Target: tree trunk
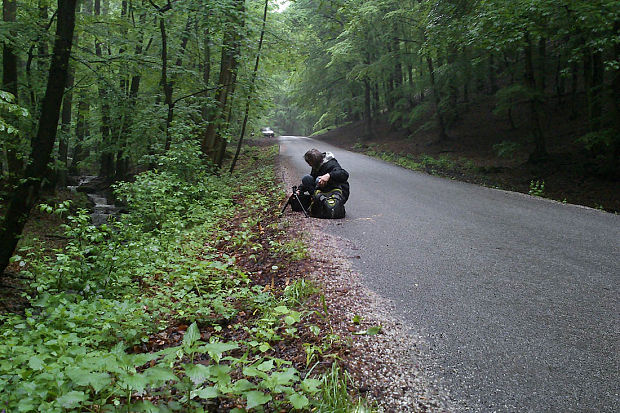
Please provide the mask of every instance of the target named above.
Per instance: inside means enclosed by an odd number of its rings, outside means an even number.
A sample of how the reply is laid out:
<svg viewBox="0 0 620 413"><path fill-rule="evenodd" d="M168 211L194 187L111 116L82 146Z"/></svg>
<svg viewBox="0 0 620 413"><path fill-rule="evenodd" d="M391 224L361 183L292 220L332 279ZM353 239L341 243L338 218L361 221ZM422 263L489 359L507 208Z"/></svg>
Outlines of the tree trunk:
<svg viewBox="0 0 620 413"><path fill-rule="evenodd" d="M495 95L498 90L497 77L496 78L497 68L495 62L495 55L491 52L489 53L488 66L489 79L490 93L491 95Z"/></svg>
<svg viewBox="0 0 620 413"><path fill-rule="evenodd" d="M255 64L250 83L250 89L247 97L244 118L240 135L235 154L233 158L229 172L232 174L238 158L245 133L249 114L249 110L252 96L254 92L255 82L257 75L264 36L268 9L268 0L265 0L263 18L256 59Z"/></svg>
<svg viewBox="0 0 620 413"><path fill-rule="evenodd" d="M170 150L171 140L169 129L173 116L174 106L172 100L172 84L168 79L167 71L168 67L167 44L167 37L164 16L160 15L159 17L160 21L159 23L162 42L161 58L162 64L160 85L162 85L164 93L164 102L168 107L165 128L165 151Z"/></svg>
<svg viewBox="0 0 620 413"><path fill-rule="evenodd" d="M220 71L218 83L218 88L215 95L216 107L215 113L209 117L209 123L202 140L201 147L202 152L212 160L216 165L221 149L223 137L218 136L218 132L225 120L228 96L233 86L234 73L236 72L238 63L237 56L240 50L240 37L237 29L243 25L243 21L238 21L244 8L244 0L233 0L235 13L239 16L231 16L230 21L239 25L233 24L225 34L222 49Z"/></svg>
<svg viewBox="0 0 620 413"><path fill-rule="evenodd" d="M48 165L55 140L64 89L67 83L68 62L71 50L75 21L76 0L58 0L57 25L52 60L50 65L47 86L41 109L36 136L32 139L30 160L27 166L24 179L9 196L9 201L3 218L0 224L0 273L4 272L14 251L30 212L36 201L40 190L41 184L48 172Z"/></svg>
<svg viewBox="0 0 620 413"><path fill-rule="evenodd" d="M530 89L532 96L529 101L531 122L531 128L534 139L535 147L534 151L529 158L531 162L539 162L545 160L548 156L546 145L541 122L540 106L542 97L542 92L538 89L535 74L533 62L533 47L529 32L525 32L525 38L526 44L524 49L525 65L525 80L526 86Z"/></svg>
<svg viewBox="0 0 620 413"><path fill-rule="evenodd" d="M603 100L604 65L602 52L597 51L592 54L592 71L591 94L590 92L591 101L589 105L590 111L589 115L590 121L590 131L595 132L599 131L601 127L601 123Z"/></svg>
<svg viewBox="0 0 620 413"><path fill-rule="evenodd" d="M538 70L539 74L538 79L538 85L540 92L544 93L546 86L546 64L547 54L546 50L547 42L546 38L540 37L538 44Z"/></svg>
<svg viewBox="0 0 620 413"><path fill-rule="evenodd" d="M18 104L18 81L17 64L18 58L9 42L5 42L3 46L3 59L2 63L3 69L2 89L12 94L15 98L14 104ZM6 152L9 175L11 182L20 176L23 166L23 162L18 156L19 136L12 134L4 134L7 139ZM3 21L11 23L16 22L17 5L16 0L4 0L3 5ZM12 121L16 121L17 118L9 115L7 118Z"/></svg>
<svg viewBox="0 0 620 413"><path fill-rule="evenodd" d="M71 131L72 109L72 100L73 94L72 90L74 83L74 67L70 65L68 69L67 78L67 90L63 98L61 118L61 124L59 141L58 158L59 162L61 165L56 174L56 184L61 187L66 186L67 182L68 158L68 144ZM77 36L74 36L73 45L77 44Z"/></svg>
<svg viewBox="0 0 620 413"><path fill-rule="evenodd" d="M437 114L438 123L439 131L439 141L441 142L447 140L448 138L446 131L444 116L440 107L441 100L438 88L436 84L434 67L432 58L427 54L426 59L429 72L434 103Z"/></svg>
<svg viewBox="0 0 620 413"><path fill-rule="evenodd" d="M110 115L109 94L105 85L99 82L98 87L98 92L101 105L101 123L100 130L101 136L100 159L100 166L99 175L110 180L113 177L114 155L110 130L111 119ZM101 60L103 56L102 51L102 42L95 38L95 55ZM94 0L94 15L98 16L102 15L101 0ZM106 7L103 11L107 11Z"/></svg>
<svg viewBox="0 0 620 413"><path fill-rule="evenodd" d="M204 31L204 35L203 44L205 52L205 59L202 70L203 82L206 89L209 85L211 72L211 54L210 41L211 43L209 26L208 24ZM203 104L201 111L203 121L208 121L208 106L205 104ZM206 90L201 96L208 97L208 92Z"/></svg>

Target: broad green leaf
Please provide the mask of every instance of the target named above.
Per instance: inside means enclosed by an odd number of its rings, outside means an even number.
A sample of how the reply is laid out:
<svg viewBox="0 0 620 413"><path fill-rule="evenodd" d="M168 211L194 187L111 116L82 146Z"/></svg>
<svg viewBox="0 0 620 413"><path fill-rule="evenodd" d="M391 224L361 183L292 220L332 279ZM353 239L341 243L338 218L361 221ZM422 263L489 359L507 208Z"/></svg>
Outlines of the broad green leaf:
<svg viewBox="0 0 620 413"><path fill-rule="evenodd" d="M40 358L35 355L29 358L29 367L34 370L40 370L42 369L44 365L44 361Z"/></svg>
<svg viewBox="0 0 620 413"><path fill-rule="evenodd" d="M178 377L173 373L172 369L165 367L159 366L155 366L144 371L144 375L149 378L150 381L156 381L160 382L169 381L178 381Z"/></svg>
<svg viewBox="0 0 620 413"><path fill-rule="evenodd" d="M308 393L313 394L319 391L321 385L321 381L317 379L305 378L301 383L301 389Z"/></svg>
<svg viewBox="0 0 620 413"><path fill-rule="evenodd" d="M187 329L183 338L183 345L186 349L187 348L191 347L200 337L200 333L198 328L196 322L193 322Z"/></svg>
<svg viewBox="0 0 620 413"><path fill-rule="evenodd" d="M259 370L265 372L273 369L274 367L274 361L272 360L267 360L255 367Z"/></svg>
<svg viewBox="0 0 620 413"><path fill-rule="evenodd" d="M283 385L288 384L296 377L297 371L295 368L288 368L282 372L275 372L271 374L271 377L277 385Z"/></svg>
<svg viewBox="0 0 620 413"><path fill-rule="evenodd" d="M233 392L237 394L246 393L248 390L257 388L255 387L257 386L246 379L242 379L237 381L236 381L232 387Z"/></svg>
<svg viewBox="0 0 620 413"><path fill-rule="evenodd" d="M210 367L213 375L214 379L218 384L223 385L228 385L231 381L231 377L230 375L231 367L224 365L215 365Z"/></svg>
<svg viewBox="0 0 620 413"><path fill-rule="evenodd" d="M148 383L148 379L142 374L138 373L131 375L127 376L122 379L122 382L126 388L142 394Z"/></svg>
<svg viewBox="0 0 620 413"><path fill-rule="evenodd" d="M216 387L204 387L199 389L198 389L191 392L191 397L192 399L196 397L198 397L202 399L209 399L216 398L220 395Z"/></svg>
<svg viewBox="0 0 620 413"><path fill-rule="evenodd" d="M91 373L89 380L89 385L94 389L95 393L98 393L109 385L112 381L111 377L106 373Z"/></svg>
<svg viewBox="0 0 620 413"><path fill-rule="evenodd" d="M236 349L239 347L237 343L231 342L233 343L210 343L200 347L199 351L206 351L215 362L218 363L220 362L222 353Z"/></svg>
<svg viewBox="0 0 620 413"><path fill-rule="evenodd" d="M250 409L265 404L271 400L271 395L265 394L259 391L251 391L246 394L247 402L247 408Z"/></svg>
<svg viewBox="0 0 620 413"><path fill-rule="evenodd" d="M290 310L285 306L277 306L279 307L275 307L274 310L276 313L285 314L289 313Z"/></svg>
<svg viewBox="0 0 620 413"><path fill-rule="evenodd" d="M87 397L84 392L78 391L72 391L58 398L57 397L57 402L63 407L69 409L77 407L82 402L86 401Z"/></svg>
<svg viewBox="0 0 620 413"><path fill-rule="evenodd" d="M200 364L185 364L184 367L185 373L192 381L195 385L199 385L203 383L207 380L212 380L213 375L212 366L207 366Z"/></svg>
<svg viewBox="0 0 620 413"><path fill-rule="evenodd" d="M289 395L289 400L295 409L302 409L307 406L309 405L309 401L306 396L302 395L304 394L295 393L290 396Z"/></svg>

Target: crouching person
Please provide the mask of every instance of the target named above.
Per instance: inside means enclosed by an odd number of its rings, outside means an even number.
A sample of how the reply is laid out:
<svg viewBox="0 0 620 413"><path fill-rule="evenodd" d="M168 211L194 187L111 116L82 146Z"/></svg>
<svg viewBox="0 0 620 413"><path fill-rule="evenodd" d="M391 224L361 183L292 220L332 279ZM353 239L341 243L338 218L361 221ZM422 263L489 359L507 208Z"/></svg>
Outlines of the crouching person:
<svg viewBox="0 0 620 413"><path fill-rule="evenodd" d="M347 171L342 168L331 152L321 152L316 149L311 149L304 154L304 159L311 168L310 174L306 175L302 178L302 184L299 189L302 194L307 191L311 196L310 214L315 217L322 218L344 218L346 212L344 206L349 196L349 185L348 181L349 175Z"/></svg>

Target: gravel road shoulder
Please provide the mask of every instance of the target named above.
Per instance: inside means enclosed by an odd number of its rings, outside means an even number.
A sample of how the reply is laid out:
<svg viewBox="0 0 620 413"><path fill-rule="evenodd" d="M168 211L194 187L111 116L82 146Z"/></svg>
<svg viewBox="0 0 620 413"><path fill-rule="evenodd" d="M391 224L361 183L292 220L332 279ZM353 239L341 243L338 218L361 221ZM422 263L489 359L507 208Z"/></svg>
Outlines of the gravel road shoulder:
<svg viewBox="0 0 620 413"><path fill-rule="evenodd" d="M284 215L306 234L305 240L312 260L316 265L314 272L308 276L321 284L335 333L351 341L343 364L352 376L359 393L377 404L386 412L444 412L452 410L447 392L437 386L425 371L427 362L420 350L422 338L414 336L409 328L393 317L393 304L377 295L362 283L360 275L352 269L351 260L357 257L347 257L342 252L348 241L327 233L324 228L334 222L304 218L302 214L291 212L289 207ZM286 164L280 164L279 169L287 189L297 182L297 177L291 177ZM381 333L374 335L354 335L351 330L363 330L375 326L381 326ZM351 321L356 314L361 320L359 326L355 326Z"/></svg>

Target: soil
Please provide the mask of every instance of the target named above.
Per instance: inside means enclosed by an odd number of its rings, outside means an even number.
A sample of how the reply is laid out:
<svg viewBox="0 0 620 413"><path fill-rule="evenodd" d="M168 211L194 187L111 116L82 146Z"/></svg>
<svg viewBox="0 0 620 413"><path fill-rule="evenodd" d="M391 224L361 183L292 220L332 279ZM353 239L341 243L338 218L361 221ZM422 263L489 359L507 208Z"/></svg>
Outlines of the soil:
<svg viewBox="0 0 620 413"><path fill-rule="evenodd" d="M360 122L333 129L315 138L345 149L360 152L370 151L392 153L417 159L427 156L449 158L450 167L435 167L427 172L454 179L528 194L532 182L544 182L544 197L614 212L620 212L620 183L619 168L610 157L596 156L576 140L587 132L585 119L581 117L571 118L567 108L557 105L548 111L545 121L545 133L549 157L541 162L533 163L528 161L533 145L529 136L526 114L515 111L513 115L514 129L506 117L493 115L491 100L471 104L461 109L462 115L447 132L449 139L438 141L439 134L431 118L422 119L407 129L395 129L384 121L376 121L368 134L365 124ZM498 156L498 144L509 142L513 148L503 157Z"/></svg>

